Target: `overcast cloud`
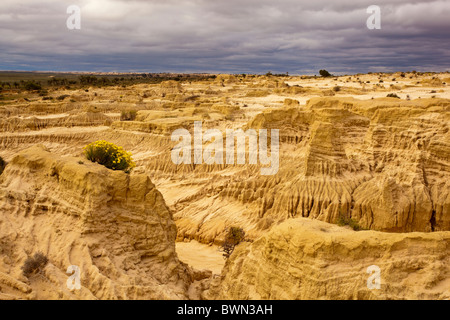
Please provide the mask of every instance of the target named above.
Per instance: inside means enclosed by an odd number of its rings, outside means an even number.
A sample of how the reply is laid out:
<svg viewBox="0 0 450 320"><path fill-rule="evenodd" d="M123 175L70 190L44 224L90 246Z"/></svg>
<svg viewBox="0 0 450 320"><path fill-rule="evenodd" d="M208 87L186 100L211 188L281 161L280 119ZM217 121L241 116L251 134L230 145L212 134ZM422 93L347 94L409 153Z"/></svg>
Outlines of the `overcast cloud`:
<svg viewBox="0 0 450 320"><path fill-rule="evenodd" d="M443 71L450 70L450 1L356 0L277 0L93 0L2 0L0 12L0 70L99 71L264 73L268 71L295 74L313 74L324 68L333 73L350 73L376 71ZM81 30L68 30L66 26L67 15L66 10L69 5L78 5L81 9ZM368 30L365 24L369 14L365 12L369 5L378 5L381 9L381 30Z"/></svg>

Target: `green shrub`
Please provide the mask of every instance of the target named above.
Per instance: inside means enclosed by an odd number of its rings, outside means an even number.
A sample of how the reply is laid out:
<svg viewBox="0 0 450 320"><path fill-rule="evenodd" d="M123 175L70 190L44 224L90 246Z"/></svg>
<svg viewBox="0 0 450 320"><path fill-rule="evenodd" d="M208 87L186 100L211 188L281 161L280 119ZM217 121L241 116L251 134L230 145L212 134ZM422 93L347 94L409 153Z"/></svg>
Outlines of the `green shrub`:
<svg viewBox="0 0 450 320"><path fill-rule="evenodd" d="M22 269L24 275L28 277L37 271L41 270L48 262L48 258L41 252L36 252L33 257L29 257L25 260L24 264L21 269Z"/></svg>
<svg viewBox="0 0 450 320"><path fill-rule="evenodd" d="M328 77L333 76L326 70L320 70L319 73L322 77Z"/></svg>
<svg viewBox="0 0 450 320"><path fill-rule="evenodd" d="M386 96L388 97L396 98L400 99L400 97L395 93L391 93Z"/></svg>
<svg viewBox="0 0 450 320"><path fill-rule="evenodd" d="M337 220L337 224L340 226L344 226L348 225L349 226L354 230L356 231L361 230L361 228L358 223L354 219L345 217L341 215Z"/></svg>
<svg viewBox="0 0 450 320"><path fill-rule="evenodd" d="M128 173L135 167L135 163L133 161L131 157L131 153L127 152L121 147L119 147L112 143L103 140L99 140L88 145L84 148L84 153L87 159L93 162L101 164L110 169L115 170L121 170Z"/></svg>
<svg viewBox="0 0 450 320"><path fill-rule="evenodd" d="M28 81L24 86L25 90L30 91L41 90L42 88L43 87L39 84L31 81Z"/></svg>
<svg viewBox="0 0 450 320"><path fill-rule="evenodd" d="M135 110L125 110L121 112L121 115L120 120L123 121L134 121L136 119L137 111Z"/></svg>
<svg viewBox="0 0 450 320"><path fill-rule="evenodd" d="M224 252L223 255L224 259L228 259L234 250L235 246L237 245L244 240L245 236L245 232L242 228L234 227L230 227L225 237L225 239L220 248L220 251Z"/></svg>

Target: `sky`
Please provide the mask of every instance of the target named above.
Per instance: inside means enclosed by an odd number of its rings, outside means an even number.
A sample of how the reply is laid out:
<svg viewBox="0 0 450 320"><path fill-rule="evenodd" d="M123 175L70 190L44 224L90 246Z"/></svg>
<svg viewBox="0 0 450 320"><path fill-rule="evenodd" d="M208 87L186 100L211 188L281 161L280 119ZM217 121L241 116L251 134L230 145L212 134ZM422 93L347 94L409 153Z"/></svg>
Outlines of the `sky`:
<svg viewBox="0 0 450 320"><path fill-rule="evenodd" d="M262 73L317 74L321 68L335 74L348 74L374 72L419 71L450 71L450 0L419 0L415 1L385 0L188 0L2 0L0 8L0 70L47 71L135 72L218 73ZM70 18L66 8L74 4L80 8L80 29L69 30L66 23ZM369 29L366 22L372 14L366 11L370 5L379 5L381 29Z"/></svg>

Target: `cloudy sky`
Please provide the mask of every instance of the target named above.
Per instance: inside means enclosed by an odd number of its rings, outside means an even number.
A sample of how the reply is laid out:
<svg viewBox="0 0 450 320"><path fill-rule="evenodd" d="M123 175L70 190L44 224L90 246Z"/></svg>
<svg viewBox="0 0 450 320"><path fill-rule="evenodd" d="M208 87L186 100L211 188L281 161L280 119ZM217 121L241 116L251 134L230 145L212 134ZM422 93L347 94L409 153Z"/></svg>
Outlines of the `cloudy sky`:
<svg viewBox="0 0 450 320"><path fill-rule="evenodd" d="M421 0L413 1L389 0L154 0L1 0L0 15L0 70L80 71L197 72L258 73L268 72L298 74L317 74L320 68L338 74L377 71L450 71L450 0ZM69 16L66 8L76 4L81 10L81 30L69 30L65 24ZM378 5L381 10L381 30L368 30L366 23L370 15L366 11L370 5Z"/></svg>

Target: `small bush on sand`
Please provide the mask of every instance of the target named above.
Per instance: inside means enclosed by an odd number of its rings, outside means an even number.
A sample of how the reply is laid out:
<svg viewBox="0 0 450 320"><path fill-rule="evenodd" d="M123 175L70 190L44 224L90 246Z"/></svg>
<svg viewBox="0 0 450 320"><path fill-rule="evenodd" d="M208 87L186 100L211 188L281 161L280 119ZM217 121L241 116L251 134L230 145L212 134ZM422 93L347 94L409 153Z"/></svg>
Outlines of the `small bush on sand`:
<svg viewBox="0 0 450 320"><path fill-rule="evenodd" d="M29 257L25 260L24 264L21 269L22 269L24 275L28 277L29 276L41 270L48 262L48 258L41 252L36 252L33 257Z"/></svg>
<svg viewBox="0 0 450 320"><path fill-rule="evenodd" d="M66 98L70 97L70 95L69 95L65 94L67 95L62 95L57 97L56 99L61 101L65 99Z"/></svg>
<svg viewBox="0 0 450 320"><path fill-rule="evenodd" d="M269 91L265 90L254 90L256 91L251 91L247 92L246 97L265 97L269 95L270 94Z"/></svg>
<svg viewBox="0 0 450 320"><path fill-rule="evenodd" d="M245 236L245 232L242 228L234 227L230 227L225 237L225 239L221 247L220 246L220 251L224 253L223 254L224 259L228 259L234 250L235 246L237 245L244 240Z"/></svg>
<svg viewBox="0 0 450 320"><path fill-rule="evenodd" d="M357 222L351 218L343 217L345 216L340 216L337 220L337 224L340 226L344 226L348 225L349 226L354 230L356 231L361 230L361 228Z"/></svg>
<svg viewBox="0 0 450 320"><path fill-rule="evenodd" d="M125 110L121 112L121 115L120 120L123 121L134 121L136 119L137 111L135 110Z"/></svg>
<svg viewBox="0 0 450 320"><path fill-rule="evenodd" d="M88 145L84 148L84 153L87 159L105 166L106 167L113 170L121 170L128 173L135 167L135 163L133 162L131 153L127 152L121 147L119 147L112 143L103 140L99 140Z"/></svg>
<svg viewBox="0 0 450 320"><path fill-rule="evenodd" d="M388 97L396 98L400 99L400 97L395 93L391 93L386 96Z"/></svg>

